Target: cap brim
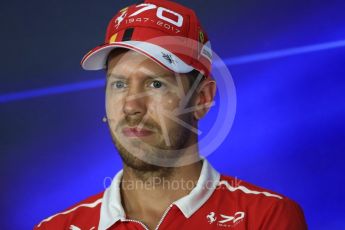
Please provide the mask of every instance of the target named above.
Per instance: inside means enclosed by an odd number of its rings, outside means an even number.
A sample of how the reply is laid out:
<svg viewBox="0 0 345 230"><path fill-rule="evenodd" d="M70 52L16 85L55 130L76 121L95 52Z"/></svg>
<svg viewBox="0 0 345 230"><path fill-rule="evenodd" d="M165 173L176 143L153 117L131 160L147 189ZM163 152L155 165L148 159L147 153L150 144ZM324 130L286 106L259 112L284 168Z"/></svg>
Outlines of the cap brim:
<svg viewBox="0 0 345 230"><path fill-rule="evenodd" d="M140 53L146 56L151 59L157 63L170 70L177 73L186 73L191 72L194 68L183 61L178 57L169 51L157 45L151 43L139 41L124 41L122 42L116 42L97 47L92 50L85 55L82 60L81 63L82 68L86 70L99 70L105 68L107 58L109 54L113 49L118 48L126 48Z"/></svg>

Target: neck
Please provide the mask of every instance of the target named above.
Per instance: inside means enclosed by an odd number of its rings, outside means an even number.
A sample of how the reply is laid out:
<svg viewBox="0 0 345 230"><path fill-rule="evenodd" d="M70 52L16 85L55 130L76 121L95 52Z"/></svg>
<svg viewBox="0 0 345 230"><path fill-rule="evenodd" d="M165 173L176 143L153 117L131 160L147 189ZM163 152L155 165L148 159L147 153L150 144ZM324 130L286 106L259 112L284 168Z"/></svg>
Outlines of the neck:
<svg viewBox="0 0 345 230"><path fill-rule="evenodd" d="M139 172L136 170L125 165L123 169L123 175L121 189L122 202L127 216L135 218L145 214L161 216L170 204L179 199L189 194L191 190L195 187L199 178L202 166L202 161L200 160L189 165L177 167L163 168L156 170L153 172Z"/></svg>

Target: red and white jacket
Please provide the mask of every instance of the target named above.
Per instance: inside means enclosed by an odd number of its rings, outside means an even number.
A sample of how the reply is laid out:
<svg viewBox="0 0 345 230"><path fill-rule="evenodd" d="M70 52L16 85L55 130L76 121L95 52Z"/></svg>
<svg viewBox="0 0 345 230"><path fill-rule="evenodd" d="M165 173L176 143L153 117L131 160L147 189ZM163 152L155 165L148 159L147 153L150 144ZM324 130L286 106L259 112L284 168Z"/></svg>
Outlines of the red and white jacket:
<svg viewBox="0 0 345 230"><path fill-rule="evenodd" d="M302 210L295 202L282 195L263 189L229 176L220 175L204 158L200 177L195 188L186 196L172 203L162 217L156 229L195 229L216 230L239 229L290 230L303 230L307 228ZM122 170L116 174L109 188L97 195L91 197L62 212L48 218L39 223L34 229L40 230L47 229L58 230L62 229L75 230L91 230L95 229L104 230L142 230L149 229L139 220L133 220L127 219L121 203L121 199L119 187L122 176Z"/></svg>

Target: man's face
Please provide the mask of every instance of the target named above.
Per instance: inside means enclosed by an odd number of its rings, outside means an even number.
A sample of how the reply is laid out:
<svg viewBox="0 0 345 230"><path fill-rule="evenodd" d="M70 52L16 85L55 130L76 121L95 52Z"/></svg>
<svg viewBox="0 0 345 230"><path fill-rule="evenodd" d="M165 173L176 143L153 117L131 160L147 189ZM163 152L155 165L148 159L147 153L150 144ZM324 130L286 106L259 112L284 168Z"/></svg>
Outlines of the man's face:
<svg viewBox="0 0 345 230"><path fill-rule="evenodd" d="M107 74L106 97L106 110L110 131L114 142L125 164L130 167L143 171L152 171L159 168L156 163L162 159L174 161L179 158L179 154L184 154L182 149L196 143L197 138L196 131L196 122L192 112L182 111L193 106L194 96L188 96L190 86L186 75L175 76L174 73L164 68L145 56L133 51L120 50L120 51L109 57Z"/></svg>

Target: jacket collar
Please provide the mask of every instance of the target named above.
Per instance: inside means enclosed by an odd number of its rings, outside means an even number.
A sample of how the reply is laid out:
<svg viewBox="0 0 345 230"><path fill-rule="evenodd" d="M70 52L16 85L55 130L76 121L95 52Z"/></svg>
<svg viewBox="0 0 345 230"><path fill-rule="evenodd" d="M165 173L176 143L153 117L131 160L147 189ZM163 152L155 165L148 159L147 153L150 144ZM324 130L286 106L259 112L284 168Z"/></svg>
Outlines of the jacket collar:
<svg viewBox="0 0 345 230"><path fill-rule="evenodd" d="M214 191L219 182L220 178L220 174L212 167L208 161L204 157L202 167L200 175L197 184L189 194L181 198L173 203L179 208L186 218L189 218L193 214L207 201ZM104 193L101 208L99 227L100 230L104 230L110 227L119 220L125 219L126 215L121 202L120 185L123 173L123 170L120 170L115 176L109 188L106 189Z"/></svg>

